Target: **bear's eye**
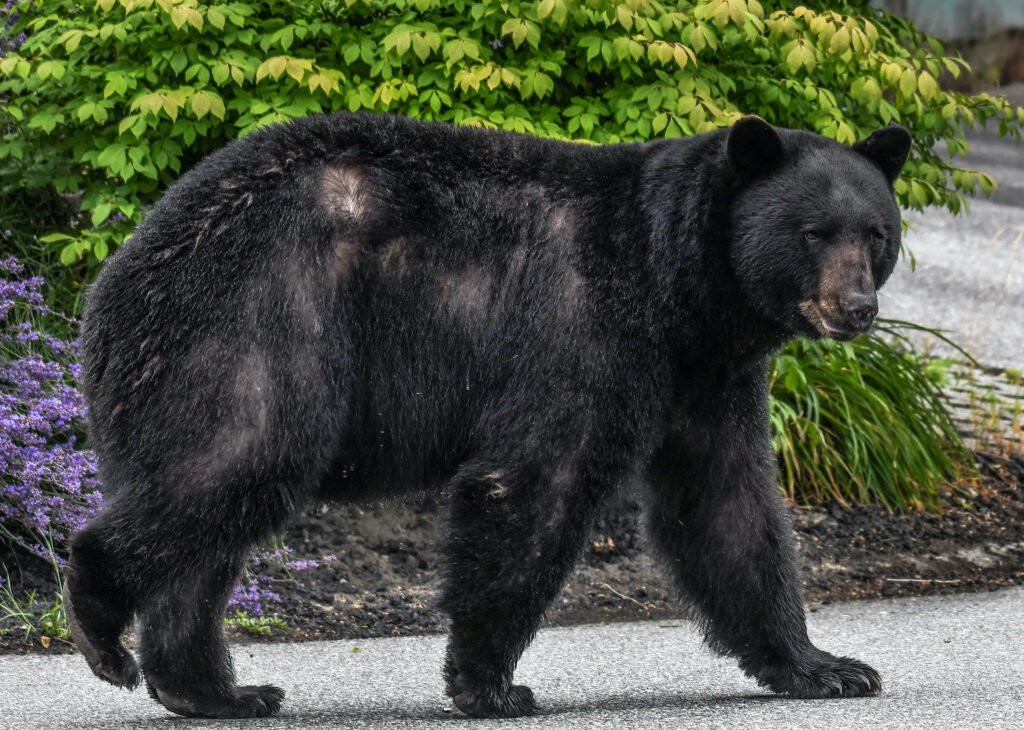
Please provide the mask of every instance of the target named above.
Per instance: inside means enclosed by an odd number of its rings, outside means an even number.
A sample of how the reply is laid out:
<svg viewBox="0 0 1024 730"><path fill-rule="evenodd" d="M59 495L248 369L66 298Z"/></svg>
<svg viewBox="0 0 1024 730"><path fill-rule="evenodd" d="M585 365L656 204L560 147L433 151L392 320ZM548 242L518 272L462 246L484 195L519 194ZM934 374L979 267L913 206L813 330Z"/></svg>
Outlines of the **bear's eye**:
<svg viewBox="0 0 1024 730"><path fill-rule="evenodd" d="M880 247L884 242L884 235L874 231L871 235L871 244L876 247Z"/></svg>
<svg viewBox="0 0 1024 730"><path fill-rule="evenodd" d="M817 242L819 239L819 234L815 231L805 231L804 236L805 240L809 242Z"/></svg>

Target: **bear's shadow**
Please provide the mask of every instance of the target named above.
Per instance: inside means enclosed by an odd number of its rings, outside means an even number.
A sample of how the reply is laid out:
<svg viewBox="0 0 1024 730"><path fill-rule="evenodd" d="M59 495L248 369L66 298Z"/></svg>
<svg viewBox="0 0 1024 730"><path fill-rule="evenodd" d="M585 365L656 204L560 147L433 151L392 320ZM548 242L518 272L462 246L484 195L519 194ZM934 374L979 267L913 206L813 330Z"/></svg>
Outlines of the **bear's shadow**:
<svg viewBox="0 0 1024 730"><path fill-rule="evenodd" d="M571 716L587 717L599 713L637 712L670 708L683 711L733 708L791 699L782 695L759 693L700 696L665 692L639 695L623 692L581 700L566 700L544 703L536 718ZM339 698L339 702L324 711L308 712L296 707L294 712L288 712L287 703L278 716L253 721L261 727L273 728L282 727L326 728L339 726L339 722L367 725L400 721L427 722L437 725L483 721L452 710L449 702L409 703L397 703L385 708L361 709ZM169 715L163 718L150 718L133 723L122 720L108 725L95 725L96 728L155 727L206 727L224 721L194 720ZM446 709L440 709L437 704L442 704Z"/></svg>

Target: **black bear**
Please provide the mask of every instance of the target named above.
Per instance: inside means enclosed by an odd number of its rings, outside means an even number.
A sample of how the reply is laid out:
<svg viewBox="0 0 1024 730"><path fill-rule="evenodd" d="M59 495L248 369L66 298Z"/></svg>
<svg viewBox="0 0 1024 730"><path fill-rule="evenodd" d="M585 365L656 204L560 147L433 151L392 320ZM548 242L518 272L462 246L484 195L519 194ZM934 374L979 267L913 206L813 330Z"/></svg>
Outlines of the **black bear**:
<svg viewBox="0 0 1024 730"><path fill-rule="evenodd" d="M412 490L442 490L448 499L440 605L452 620L444 674L455 706L474 716L518 716L536 711L531 690L511 683L515 665L580 552L597 506L622 484L636 484L645 497L649 536L676 588L697 607L711 646L737 658L743 670L769 689L796 697L858 696L878 692L880 676L866 664L820 651L808 640L789 521L776 482L767 405L767 359L793 336L850 339L869 328L877 309L875 294L897 261L902 228L892 189L912 143L906 129L886 126L852 147L748 117L724 131L645 144L582 145L380 115L316 115L257 132L205 159L170 188L129 241L109 260L88 297L81 342L90 427L107 501L103 509L73 540L65 596L72 635L97 676L129 688L144 679L152 696L174 713L205 717L265 716L277 712L284 692L272 686L236 686L221 630L226 602L250 549L311 501L377 500ZM138 618L138 665L120 639L134 617Z"/></svg>

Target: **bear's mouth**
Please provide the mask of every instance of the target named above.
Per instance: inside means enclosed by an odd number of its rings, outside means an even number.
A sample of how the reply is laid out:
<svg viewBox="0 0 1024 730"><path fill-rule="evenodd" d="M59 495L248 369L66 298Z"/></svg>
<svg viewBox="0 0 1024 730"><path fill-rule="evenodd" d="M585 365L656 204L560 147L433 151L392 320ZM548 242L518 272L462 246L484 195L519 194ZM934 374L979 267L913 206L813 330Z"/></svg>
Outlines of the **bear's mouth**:
<svg viewBox="0 0 1024 730"><path fill-rule="evenodd" d="M862 328L846 326L845 321L841 324L828 320L819 303L812 300L807 300L799 304L799 309L804 318L814 329L821 336L840 341L848 341L852 340L869 329L871 324Z"/></svg>

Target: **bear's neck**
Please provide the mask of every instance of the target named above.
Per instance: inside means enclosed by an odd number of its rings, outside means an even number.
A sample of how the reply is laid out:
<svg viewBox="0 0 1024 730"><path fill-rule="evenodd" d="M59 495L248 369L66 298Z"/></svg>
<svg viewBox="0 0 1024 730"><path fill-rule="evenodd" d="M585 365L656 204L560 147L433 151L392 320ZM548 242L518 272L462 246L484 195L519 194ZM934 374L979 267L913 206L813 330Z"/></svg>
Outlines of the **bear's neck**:
<svg viewBox="0 0 1024 730"><path fill-rule="evenodd" d="M724 148L725 133L714 133L683 140L670 140L650 145L640 184L639 200L648 226L648 260L656 285L656 318L673 362L715 367L744 369L749 365L762 363L792 337L778 324L761 316L746 300L729 260L729 197Z"/></svg>

